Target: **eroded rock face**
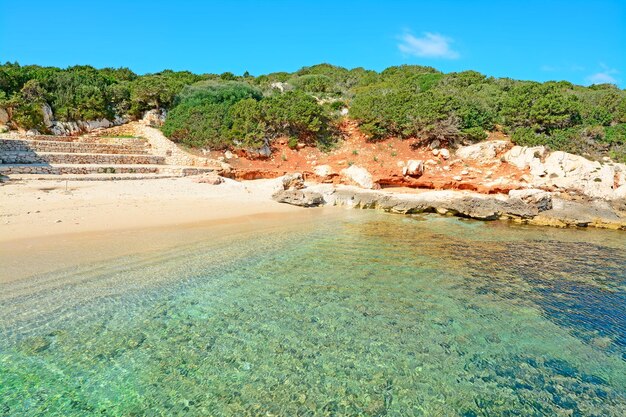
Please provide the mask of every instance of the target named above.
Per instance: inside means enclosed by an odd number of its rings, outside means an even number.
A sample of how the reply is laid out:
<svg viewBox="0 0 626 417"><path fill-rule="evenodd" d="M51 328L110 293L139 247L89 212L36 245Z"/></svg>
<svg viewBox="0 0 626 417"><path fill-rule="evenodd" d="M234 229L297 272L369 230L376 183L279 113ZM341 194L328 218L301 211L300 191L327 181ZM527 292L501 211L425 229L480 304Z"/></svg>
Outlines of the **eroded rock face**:
<svg viewBox="0 0 626 417"><path fill-rule="evenodd" d="M548 192L538 189L524 189L522 190L512 190L508 192L509 197L519 199L538 208L539 212L551 209L552 207L552 195Z"/></svg>
<svg viewBox="0 0 626 417"><path fill-rule="evenodd" d="M504 154L504 159L509 163L521 169L530 169L531 178L529 182L535 187L558 189L566 191L573 191L594 198L609 199L620 198L621 192L616 192L626 181L625 175L626 169L624 164L602 163L588 160L584 157L560 151L547 154L544 146L532 147L522 147L516 146Z"/></svg>
<svg viewBox="0 0 626 417"><path fill-rule="evenodd" d="M277 202L289 204L304 207L316 207L324 204L324 198L321 193L292 189L288 190L281 190L273 194L272 198Z"/></svg>
<svg viewBox="0 0 626 417"><path fill-rule="evenodd" d="M374 184L372 176L366 169L355 165L353 165L348 168L342 170L341 174L344 180L348 183L367 189L374 189Z"/></svg>
<svg viewBox="0 0 626 417"><path fill-rule="evenodd" d="M613 206L609 202L598 200L583 203L555 198L553 201L553 208L539 214L529 221L532 224L562 227L574 226L579 227L596 227L626 230L626 218L617 214Z"/></svg>
<svg viewBox="0 0 626 417"><path fill-rule="evenodd" d="M608 199L612 198L614 190L616 169L614 165L601 164L577 155L570 154L565 152L558 151L550 154L545 160L543 164L545 174L538 177L534 176L534 184L542 184L568 190L577 190L590 197Z"/></svg>
<svg viewBox="0 0 626 417"><path fill-rule="evenodd" d="M512 144L508 141L498 140L488 141L461 147L456 150L456 156L462 159L469 159L484 163L489 163L494 162L498 154L508 148Z"/></svg>

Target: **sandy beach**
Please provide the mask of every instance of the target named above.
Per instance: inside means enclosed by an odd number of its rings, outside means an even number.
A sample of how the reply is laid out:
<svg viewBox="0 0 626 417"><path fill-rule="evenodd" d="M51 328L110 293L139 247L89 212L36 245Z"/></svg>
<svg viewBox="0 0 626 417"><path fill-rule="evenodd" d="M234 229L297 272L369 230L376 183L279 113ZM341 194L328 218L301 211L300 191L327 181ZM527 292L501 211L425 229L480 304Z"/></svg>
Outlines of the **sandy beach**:
<svg viewBox="0 0 626 417"><path fill-rule="evenodd" d="M142 251L160 250L199 239L206 239L208 231L221 227L227 228L229 233L260 228L266 225L292 221L301 221L317 213L296 207L271 201L271 196L276 186L276 180L262 180L239 182L230 180L218 185L198 183L189 177L138 181L76 181L62 182L52 181L12 182L0 187L0 262L3 266L0 272L0 282L18 279L50 270Z"/></svg>

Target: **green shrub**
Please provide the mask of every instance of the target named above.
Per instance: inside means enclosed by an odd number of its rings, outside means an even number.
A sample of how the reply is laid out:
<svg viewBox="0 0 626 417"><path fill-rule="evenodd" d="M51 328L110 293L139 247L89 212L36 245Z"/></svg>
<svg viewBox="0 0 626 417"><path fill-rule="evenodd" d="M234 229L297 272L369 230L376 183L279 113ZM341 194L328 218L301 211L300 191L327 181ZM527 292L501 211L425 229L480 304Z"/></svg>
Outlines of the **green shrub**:
<svg viewBox="0 0 626 417"><path fill-rule="evenodd" d="M324 75L319 75L312 74L308 75L305 75L291 79L289 82L291 84L298 90L314 93L330 93L335 91L334 84L333 80L329 77Z"/></svg>
<svg viewBox="0 0 626 417"><path fill-rule="evenodd" d="M604 128L605 134L601 140L606 143L613 145L626 145L626 123L621 124Z"/></svg>
<svg viewBox="0 0 626 417"><path fill-rule="evenodd" d="M265 143L266 137L266 125L261 104L254 98L245 98L233 104L231 108L229 117L232 122L231 126L227 133L227 135L236 146L259 148Z"/></svg>
<svg viewBox="0 0 626 417"><path fill-rule="evenodd" d="M269 133L271 137L283 136L294 137L310 143L317 141L325 142L329 140L328 133L328 128L329 118L325 113L323 107L317 103L315 99L303 92L299 91L292 91L266 98L262 102L264 117L266 121Z"/></svg>
<svg viewBox="0 0 626 417"><path fill-rule="evenodd" d="M235 133L231 132L233 124L231 109L237 102L246 99L258 99L262 96L258 90L245 83L231 82L221 84L210 82L204 82L185 88L176 99L177 105L170 111L162 129L163 133L172 139L189 146L223 149L230 145L232 137L245 126L250 126L254 110L247 108L243 105L235 109L238 120ZM246 132L246 136L242 141L257 142L256 132Z"/></svg>
<svg viewBox="0 0 626 417"><path fill-rule="evenodd" d="M464 129L461 131L463 138L471 142L479 142L487 139L488 135L481 127L472 127L470 128Z"/></svg>

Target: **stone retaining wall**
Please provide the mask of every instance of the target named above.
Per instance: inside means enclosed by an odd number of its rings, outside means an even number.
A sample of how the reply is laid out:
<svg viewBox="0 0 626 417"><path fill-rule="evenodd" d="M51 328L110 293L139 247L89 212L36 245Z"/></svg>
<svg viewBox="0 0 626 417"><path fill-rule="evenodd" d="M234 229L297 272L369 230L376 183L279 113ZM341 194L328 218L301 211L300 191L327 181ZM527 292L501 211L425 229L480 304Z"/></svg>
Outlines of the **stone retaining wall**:
<svg viewBox="0 0 626 417"><path fill-rule="evenodd" d="M69 153L39 153L38 156L43 162L54 164L127 164L131 165L138 164L159 165L164 164L165 158L159 156L149 155L110 154L91 154Z"/></svg>
<svg viewBox="0 0 626 417"><path fill-rule="evenodd" d="M109 144L76 142L28 140L6 139L0 139L0 152L5 151L24 151L47 152L82 153L124 154L147 154L147 150L145 144L137 145Z"/></svg>
<svg viewBox="0 0 626 417"><path fill-rule="evenodd" d="M146 155L114 154L93 154L71 153L43 153L45 152L36 153L29 151L2 151L0 154L0 163L9 164L27 164L40 163L63 164L144 164L159 165L164 164L165 158L160 156Z"/></svg>
<svg viewBox="0 0 626 417"><path fill-rule="evenodd" d="M159 173L159 167L150 166L140 167L110 166L97 166L91 165L68 167L63 167L40 164L32 164L28 165L0 165L0 175L25 174L49 174L53 175L66 174L86 174L115 173L119 174L126 173L140 173L144 174L151 173Z"/></svg>
<svg viewBox="0 0 626 417"><path fill-rule="evenodd" d="M124 174L132 173L143 174L156 173L180 176L197 175L210 172L214 172L214 168L204 167L181 167L162 165L164 166L140 166L132 167L116 165L106 166L89 165L79 166L55 166L44 164L32 164L28 165L0 165L0 175L25 174L46 174L50 175L71 174Z"/></svg>

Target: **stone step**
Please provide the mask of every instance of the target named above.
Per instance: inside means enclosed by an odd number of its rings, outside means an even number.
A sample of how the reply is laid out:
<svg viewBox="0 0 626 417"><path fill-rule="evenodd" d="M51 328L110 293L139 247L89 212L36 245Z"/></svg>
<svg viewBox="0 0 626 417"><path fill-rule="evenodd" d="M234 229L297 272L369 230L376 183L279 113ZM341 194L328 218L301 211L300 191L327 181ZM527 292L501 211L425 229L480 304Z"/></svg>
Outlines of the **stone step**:
<svg viewBox="0 0 626 417"><path fill-rule="evenodd" d="M159 169L160 165L114 165L92 164L54 164L54 165L38 163L39 164L8 164L0 165L0 174L4 175L21 174L47 174L51 175L68 174L88 174L109 173L113 174L130 173L159 173Z"/></svg>
<svg viewBox="0 0 626 417"><path fill-rule="evenodd" d="M161 156L149 155L115 154L70 153L62 153L40 152L36 155L43 161L52 164L100 164L131 165L161 165L165 163L165 158Z"/></svg>
<svg viewBox="0 0 626 417"><path fill-rule="evenodd" d="M171 175L197 175L203 173L216 171L211 167L173 166L175 165L151 165L143 164L121 165L91 164L56 164L52 165L48 164L39 163L37 164L0 164L0 175L30 174L49 175L76 174L138 174L155 173Z"/></svg>
<svg viewBox="0 0 626 417"><path fill-rule="evenodd" d="M47 152L84 153L124 154L148 154L149 147L144 144L127 145L119 144L90 143L78 142L50 141L31 140L18 139L0 139L0 156L3 151L24 151Z"/></svg>
<svg viewBox="0 0 626 417"><path fill-rule="evenodd" d="M141 174L135 173L117 174L104 173L100 174L61 174L57 175L41 174L14 174L10 176L9 181L28 181L32 180L49 181L106 181L129 180L165 179L170 178L178 178L184 176L181 174L169 174L153 173Z"/></svg>
<svg viewBox="0 0 626 417"><path fill-rule="evenodd" d="M84 143L116 144L125 145L144 145L148 142L145 139L137 137L117 137L95 136L66 136L44 135L35 135L33 136L26 136L26 139L30 140L45 141L61 142ZM20 137L20 139L24 139L24 137Z"/></svg>
<svg viewBox="0 0 626 417"><path fill-rule="evenodd" d="M122 164L138 165L139 164L160 165L165 163L165 158L161 156L148 155L116 154L71 153L41 152L36 153L32 152L18 151L6 152L0 152L0 161L5 164L27 164L38 163L61 164L113 164L117 165Z"/></svg>

